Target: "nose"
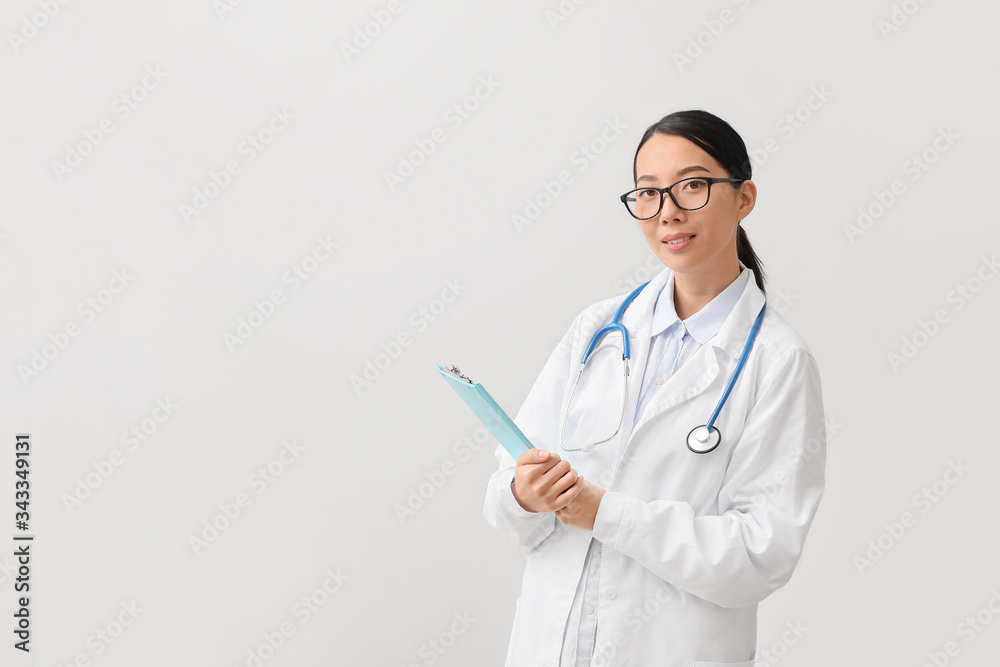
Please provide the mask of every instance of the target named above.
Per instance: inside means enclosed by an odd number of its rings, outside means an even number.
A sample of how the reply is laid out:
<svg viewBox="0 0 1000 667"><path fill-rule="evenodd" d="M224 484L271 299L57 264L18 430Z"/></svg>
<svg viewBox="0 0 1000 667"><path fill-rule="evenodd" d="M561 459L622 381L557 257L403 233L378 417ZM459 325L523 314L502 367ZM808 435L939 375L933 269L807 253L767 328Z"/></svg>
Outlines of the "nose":
<svg viewBox="0 0 1000 667"><path fill-rule="evenodd" d="M675 220L680 220L686 211L677 206L668 192L663 194L662 206L658 217L661 222L666 223Z"/></svg>

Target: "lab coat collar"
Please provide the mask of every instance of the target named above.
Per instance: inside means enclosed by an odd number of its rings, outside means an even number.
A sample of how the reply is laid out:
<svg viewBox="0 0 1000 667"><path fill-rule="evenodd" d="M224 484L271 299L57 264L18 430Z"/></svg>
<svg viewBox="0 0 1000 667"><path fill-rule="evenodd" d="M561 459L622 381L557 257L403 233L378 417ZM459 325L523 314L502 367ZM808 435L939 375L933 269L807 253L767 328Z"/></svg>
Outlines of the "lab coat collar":
<svg viewBox="0 0 1000 667"><path fill-rule="evenodd" d="M754 272L742 262L738 260L741 267L747 275L745 284L737 302L716 335L704 343L723 350L732 357L738 357L741 353L753 323L765 300L764 295L757 286ZM636 338L647 343L652 333L652 323L654 307L660 291L666 287L669 280L672 289L672 269L665 268L651 280L630 305L622 316L621 321L629 331L631 338Z"/></svg>
<svg viewBox="0 0 1000 667"><path fill-rule="evenodd" d="M699 311L684 320L684 330L701 345L707 343L720 329L742 293L750 272L744 268L736 279ZM671 271L654 304L650 335L654 338L681 321L676 312L673 298L675 274Z"/></svg>

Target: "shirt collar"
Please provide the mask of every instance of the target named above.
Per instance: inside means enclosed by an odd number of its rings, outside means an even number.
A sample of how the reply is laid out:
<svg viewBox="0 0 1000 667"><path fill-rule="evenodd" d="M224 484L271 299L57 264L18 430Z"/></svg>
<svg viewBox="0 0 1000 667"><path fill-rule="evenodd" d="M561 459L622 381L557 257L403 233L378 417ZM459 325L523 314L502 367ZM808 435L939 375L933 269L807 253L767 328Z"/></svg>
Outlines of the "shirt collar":
<svg viewBox="0 0 1000 667"><path fill-rule="evenodd" d="M741 261L741 271L738 277L707 305L684 321L685 330L702 346L710 339L715 336L735 306L745 289L750 272L744 268ZM671 270L657 297L653 312L651 336L657 336L680 321L673 304L674 282L674 274Z"/></svg>

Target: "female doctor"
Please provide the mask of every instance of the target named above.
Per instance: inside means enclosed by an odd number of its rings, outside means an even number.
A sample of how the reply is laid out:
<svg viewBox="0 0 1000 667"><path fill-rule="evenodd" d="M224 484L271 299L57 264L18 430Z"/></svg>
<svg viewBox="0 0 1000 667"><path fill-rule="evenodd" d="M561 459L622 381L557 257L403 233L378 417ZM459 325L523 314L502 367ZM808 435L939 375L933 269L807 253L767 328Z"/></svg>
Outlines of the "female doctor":
<svg viewBox="0 0 1000 667"><path fill-rule="evenodd" d="M633 176L636 189L621 198L665 269L635 294L619 317L628 337L631 359L624 359L623 335L616 329L602 335L581 371L581 361L594 335L613 318L625 300L619 295L595 303L578 315L543 368L514 421L536 447L515 460L501 447L495 451L501 466L489 481L483 513L489 523L520 546L526 556L522 589L516 605L506 664L516 666L748 667L754 664L758 603L790 580L824 489L825 429L820 380L816 362L805 342L774 309L765 307L764 274L740 223L754 208L756 193L745 143L727 122L703 110L673 112L645 130L635 154Z"/></svg>

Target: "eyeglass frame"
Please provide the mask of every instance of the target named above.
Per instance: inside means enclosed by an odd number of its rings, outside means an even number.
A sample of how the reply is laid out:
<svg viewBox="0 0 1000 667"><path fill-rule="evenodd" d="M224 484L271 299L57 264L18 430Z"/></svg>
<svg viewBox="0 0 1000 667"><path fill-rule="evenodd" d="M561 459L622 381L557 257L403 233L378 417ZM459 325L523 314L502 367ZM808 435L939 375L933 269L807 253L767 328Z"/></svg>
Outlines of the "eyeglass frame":
<svg viewBox="0 0 1000 667"><path fill-rule="evenodd" d="M680 180L670 185L663 188L648 187L641 187L631 190L620 196L620 199L632 217L641 221L653 219L661 213L664 201L664 194L669 195L674 204L681 210L690 211L698 210L706 206L710 200L711 186L716 183L742 183L749 179L720 178L697 176L691 176ZM692 208L685 208L678 203L671 189L678 184L690 180L702 180L708 182L708 187L705 203L698 207ZM633 213L626 200L629 195L636 192L645 190L657 190L660 194L660 202L659 206L654 214L645 218L640 218Z"/></svg>

